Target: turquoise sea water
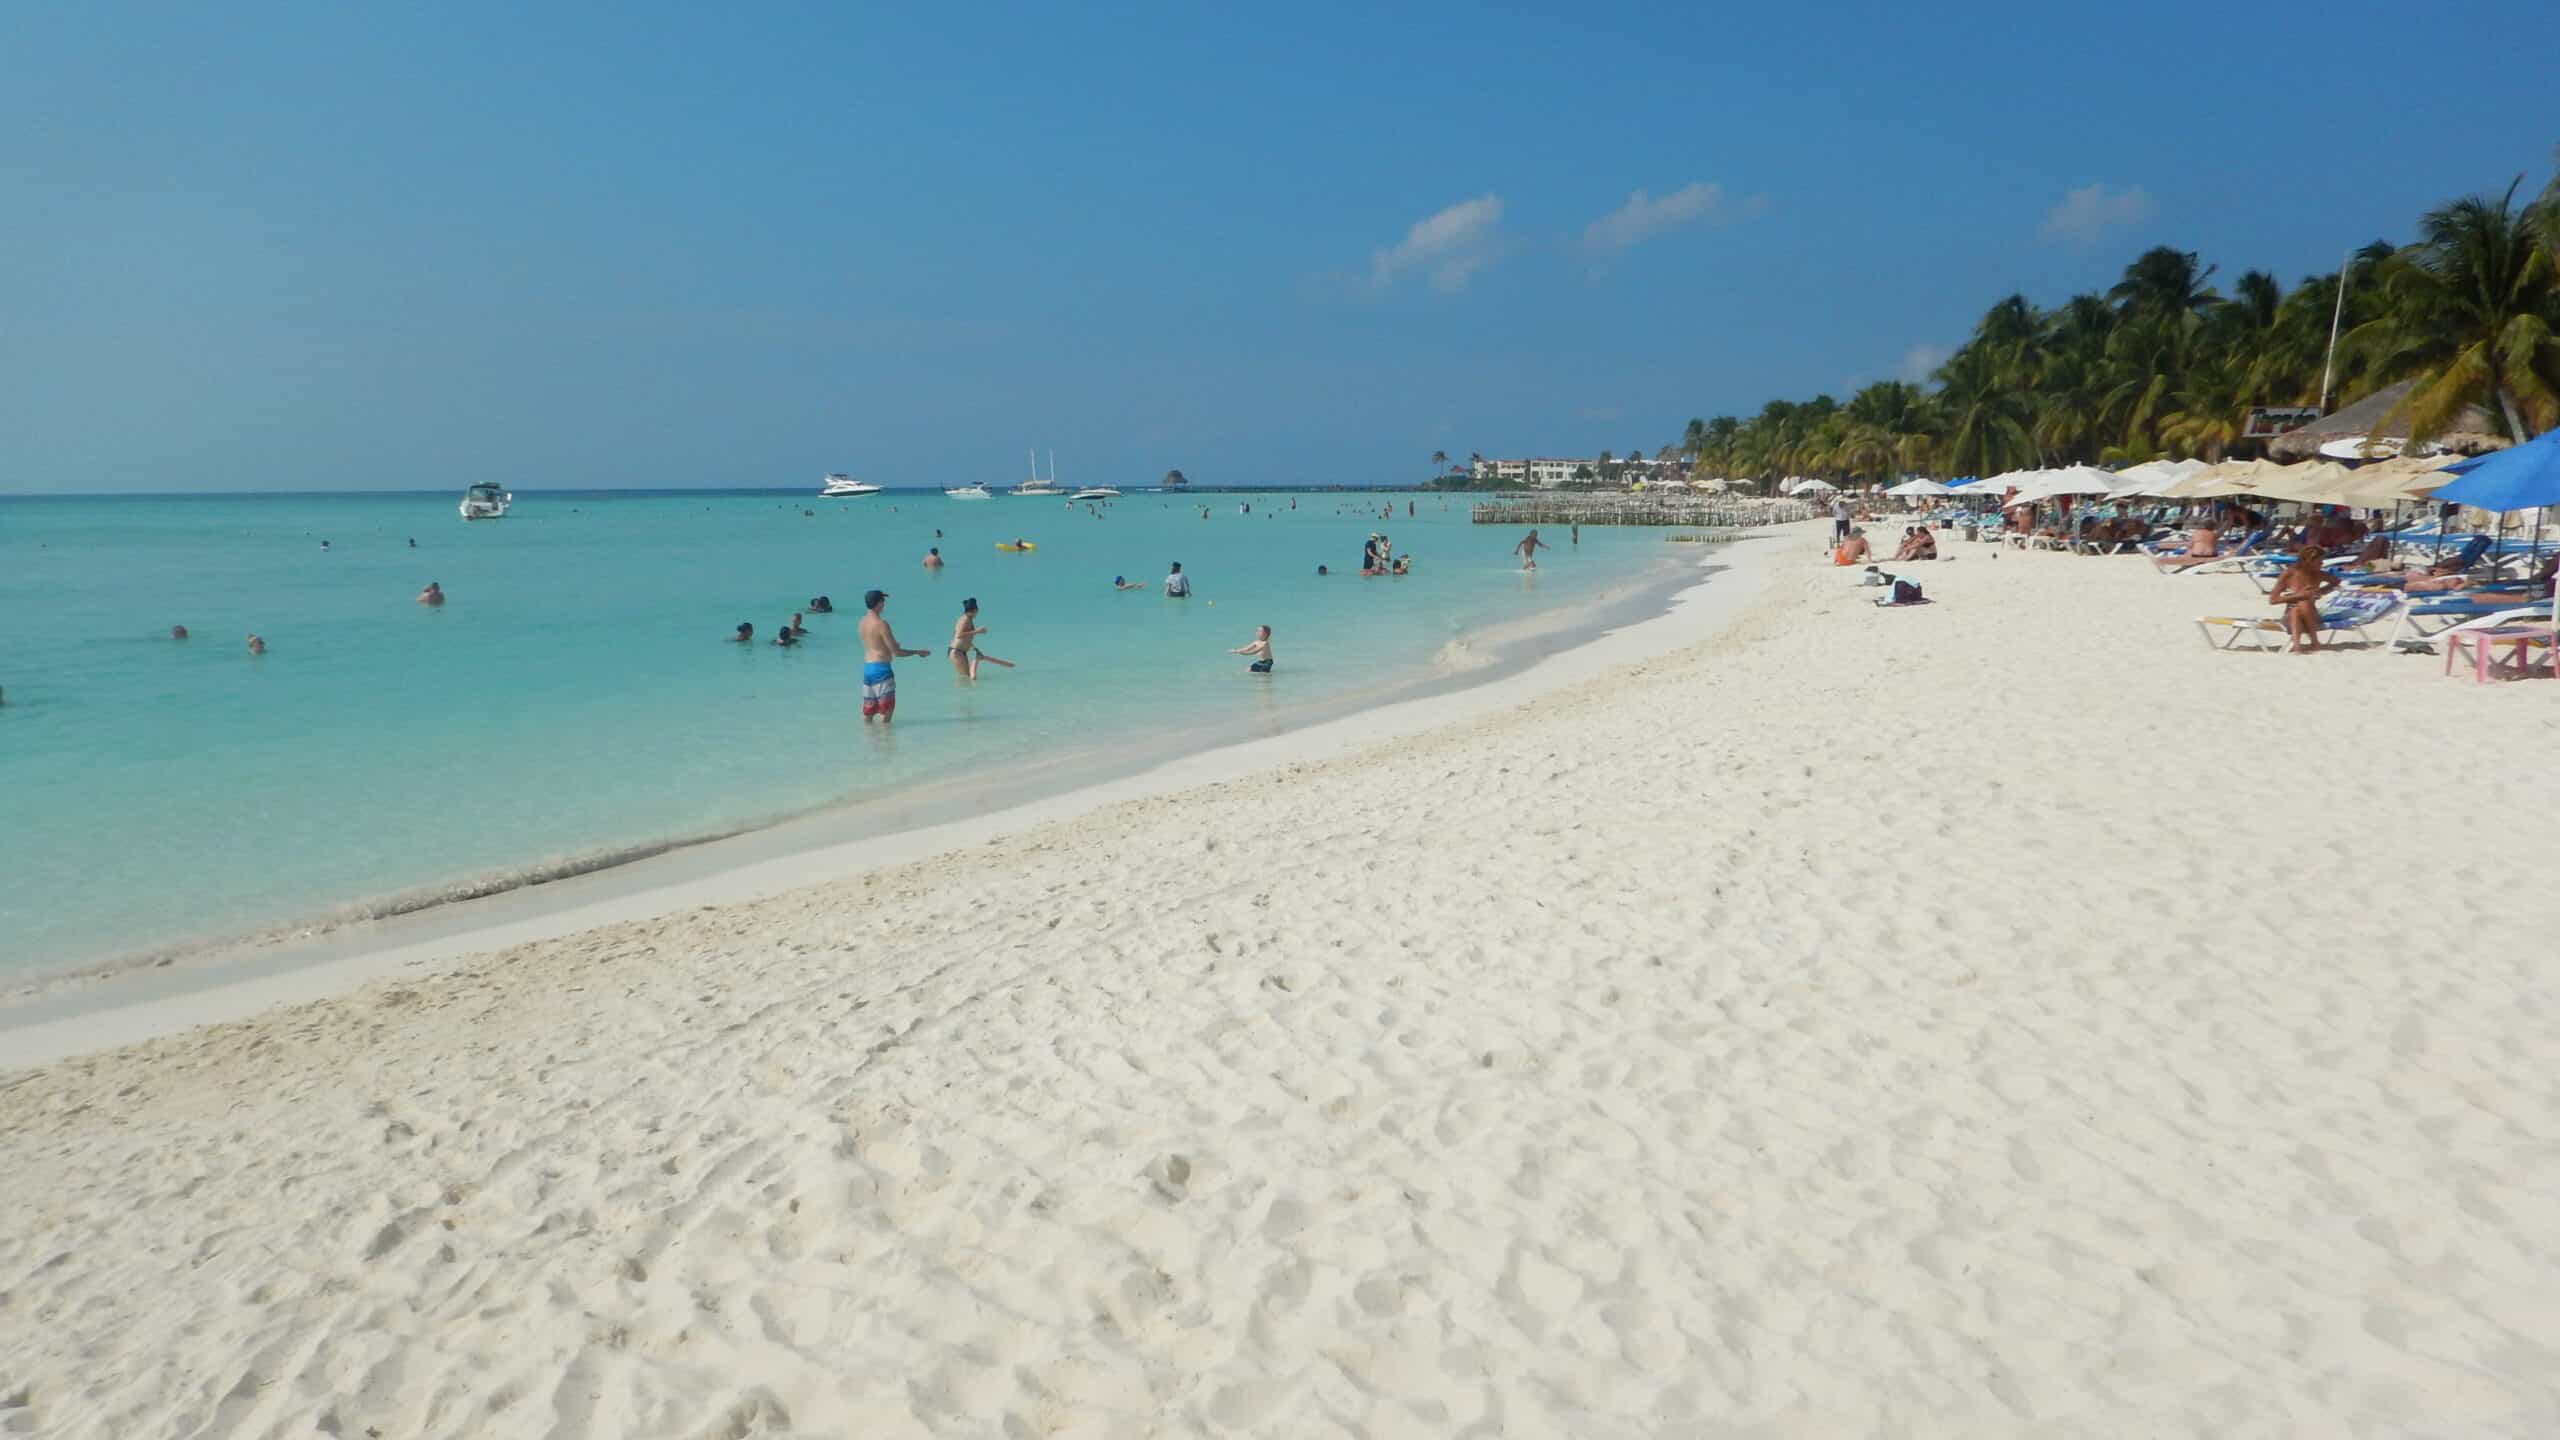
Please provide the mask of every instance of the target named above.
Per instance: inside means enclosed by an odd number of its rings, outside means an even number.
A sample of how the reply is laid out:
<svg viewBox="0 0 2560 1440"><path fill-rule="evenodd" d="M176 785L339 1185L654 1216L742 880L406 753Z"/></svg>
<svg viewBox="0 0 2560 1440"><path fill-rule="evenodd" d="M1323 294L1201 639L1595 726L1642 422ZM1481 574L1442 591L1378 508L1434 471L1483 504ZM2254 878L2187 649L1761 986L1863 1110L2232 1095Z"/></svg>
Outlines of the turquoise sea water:
<svg viewBox="0 0 2560 1440"><path fill-rule="evenodd" d="M0 972L36 973L274 930L648 841L686 837L1083 750L1125 757L1226 724L1242 730L1436 673L1464 637L1549 607L1574 605L1667 559L1661 531L1586 530L1525 579L1505 552L1520 532L1469 525L1463 499L1313 494L1130 495L1095 514L1053 499L951 500L921 492L828 502L800 492L521 493L506 520L463 524L453 495L0 499ZM934 654L903 662L895 732L868 731L859 718L861 592L883 586L902 643ZM986 649L1019 666L963 685L941 654L963 596L980 598ZM1417 559L1408 578L1356 576L1362 538L1376 528ZM788 615L822 592L839 607L797 651L766 643ZM1278 673L1251 678L1233 655L1259 622L1274 625ZM1194 599L1166 600L1156 586L1174 559L1196 578ZM442 610L412 603L429 579L451 596ZM739 620L755 623L756 645L724 643ZM992 548L1019 534L1039 546L1024 556ZM949 565L932 574L919 561L937 543ZM1115 573L1149 586L1116 593Z"/></svg>

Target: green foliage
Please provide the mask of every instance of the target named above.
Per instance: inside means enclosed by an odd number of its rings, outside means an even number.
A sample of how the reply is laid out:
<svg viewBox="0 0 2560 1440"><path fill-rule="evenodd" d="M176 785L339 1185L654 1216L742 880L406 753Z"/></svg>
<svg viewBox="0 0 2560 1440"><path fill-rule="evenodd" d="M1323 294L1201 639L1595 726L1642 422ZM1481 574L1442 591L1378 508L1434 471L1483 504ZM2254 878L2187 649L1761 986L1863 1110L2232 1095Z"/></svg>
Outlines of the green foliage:
<svg viewBox="0 0 2560 1440"><path fill-rule="evenodd" d="M2479 197L2456 200L2424 216L2415 245L2372 241L2349 258L2343 291L2338 272L2307 276L2289 291L2265 271L2245 271L2216 290L2217 267L2167 245L2140 254L2103 294L2082 293L2046 310L2015 293L1994 303L1926 385L1890 380L1863 387L1844 406L1830 397L1767 403L1756 416L1690 419L1678 449L1695 460L1698 475L1768 480L1806 474L1844 482L1888 482L1902 474L1988 475L2019 468L2185 456L2221 459L2237 444L2250 405L2311 405L2321 401L2334 313L2343 334L2327 384L2333 407L2408 378L2419 381L2404 411L2418 439L2440 434L2470 406L2483 408L2517 439L2560 423L2560 174L2529 205Z"/></svg>

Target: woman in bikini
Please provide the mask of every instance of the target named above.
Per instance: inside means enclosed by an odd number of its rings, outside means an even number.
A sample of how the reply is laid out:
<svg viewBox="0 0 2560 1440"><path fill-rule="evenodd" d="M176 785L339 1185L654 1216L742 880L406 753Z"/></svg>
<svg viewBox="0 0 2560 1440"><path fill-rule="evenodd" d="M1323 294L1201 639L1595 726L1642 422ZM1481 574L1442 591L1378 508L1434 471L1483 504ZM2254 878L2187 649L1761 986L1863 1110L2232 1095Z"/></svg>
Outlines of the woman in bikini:
<svg viewBox="0 0 2560 1440"><path fill-rule="evenodd" d="M957 621L947 652L958 677L972 680L977 679L980 661L993 663L1005 668L1013 668L1012 663L982 651L976 647L976 638L989 632L989 628L977 625L978 601L972 597L964 600L961 614Z"/></svg>
<svg viewBox="0 0 2560 1440"><path fill-rule="evenodd" d="M2323 551L2317 544L2303 547L2292 566L2283 571L2271 589L2268 603L2283 607L2283 626L2291 641L2290 654L2319 649L2319 635L2324 627L2318 610L2320 598L2338 587L2341 582L2322 568Z"/></svg>

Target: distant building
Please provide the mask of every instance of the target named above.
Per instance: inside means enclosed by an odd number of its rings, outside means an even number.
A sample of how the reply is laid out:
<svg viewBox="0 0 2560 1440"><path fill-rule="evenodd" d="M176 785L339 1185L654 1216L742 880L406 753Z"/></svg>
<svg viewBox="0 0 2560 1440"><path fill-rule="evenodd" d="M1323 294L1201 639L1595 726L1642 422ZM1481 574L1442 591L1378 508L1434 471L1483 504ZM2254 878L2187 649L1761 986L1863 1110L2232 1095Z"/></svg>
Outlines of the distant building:
<svg viewBox="0 0 2560 1440"><path fill-rule="evenodd" d="M1473 478L1508 481L1550 488L1577 483L1592 484L1603 483L1601 462L1595 458L1534 457L1522 459L1475 460L1472 470ZM1684 459L1658 460L1638 457L1610 461L1617 483L1658 480L1685 477L1689 466Z"/></svg>

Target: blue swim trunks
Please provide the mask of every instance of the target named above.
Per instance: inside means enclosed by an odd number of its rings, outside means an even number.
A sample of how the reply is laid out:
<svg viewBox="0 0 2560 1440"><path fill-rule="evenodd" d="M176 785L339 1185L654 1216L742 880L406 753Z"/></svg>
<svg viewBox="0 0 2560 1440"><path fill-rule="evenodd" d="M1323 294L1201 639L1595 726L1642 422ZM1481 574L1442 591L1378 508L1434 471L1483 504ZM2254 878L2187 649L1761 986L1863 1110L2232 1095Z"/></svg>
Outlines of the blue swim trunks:
<svg viewBox="0 0 2560 1440"><path fill-rule="evenodd" d="M863 669L862 714L867 719L877 716L886 717L894 712L896 686L892 664L885 662L866 662Z"/></svg>

